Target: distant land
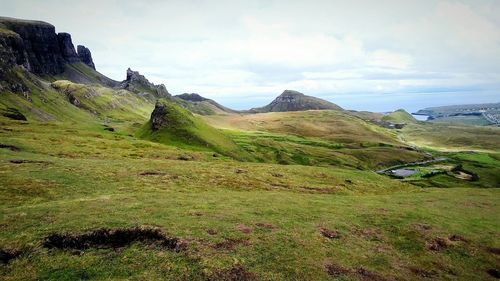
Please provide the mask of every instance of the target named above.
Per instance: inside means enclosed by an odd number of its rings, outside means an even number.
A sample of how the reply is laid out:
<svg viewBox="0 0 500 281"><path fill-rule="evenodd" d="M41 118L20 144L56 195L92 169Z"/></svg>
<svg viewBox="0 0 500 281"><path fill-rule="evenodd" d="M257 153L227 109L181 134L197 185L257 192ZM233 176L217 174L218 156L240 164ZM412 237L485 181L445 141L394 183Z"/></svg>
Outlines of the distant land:
<svg viewBox="0 0 500 281"><path fill-rule="evenodd" d="M438 122L443 122L460 123L472 125L500 125L500 103L489 103L485 104L454 105L446 106L424 108L412 114L417 115L423 115L428 116L429 121Z"/></svg>

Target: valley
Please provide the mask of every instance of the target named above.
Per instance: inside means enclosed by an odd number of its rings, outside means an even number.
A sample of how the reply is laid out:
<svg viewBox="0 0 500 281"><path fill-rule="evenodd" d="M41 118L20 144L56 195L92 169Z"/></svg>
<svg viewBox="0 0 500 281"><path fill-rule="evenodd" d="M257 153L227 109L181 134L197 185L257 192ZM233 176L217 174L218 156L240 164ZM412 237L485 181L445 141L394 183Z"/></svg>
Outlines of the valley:
<svg viewBox="0 0 500 281"><path fill-rule="evenodd" d="M269 105L244 111L232 110L198 94L172 95L163 84L157 85L130 68L124 71L125 81L115 81L96 71L88 48L75 51L69 35L56 34L51 24L1 17L0 24L0 250L0 280L223 280L493 280L499 276L500 222L500 128L443 122L420 122L402 109L386 114L350 111L330 102L292 90L285 90ZM51 55L29 48L33 46L53 46ZM412 171L403 176L385 171Z"/></svg>

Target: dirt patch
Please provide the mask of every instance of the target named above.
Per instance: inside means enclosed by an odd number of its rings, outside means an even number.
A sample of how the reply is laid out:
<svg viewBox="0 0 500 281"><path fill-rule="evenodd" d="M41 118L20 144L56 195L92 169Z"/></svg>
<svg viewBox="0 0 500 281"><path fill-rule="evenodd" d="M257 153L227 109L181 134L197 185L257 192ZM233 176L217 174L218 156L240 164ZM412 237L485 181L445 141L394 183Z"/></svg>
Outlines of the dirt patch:
<svg viewBox="0 0 500 281"><path fill-rule="evenodd" d="M352 231L353 236L354 235L365 239L373 240L382 241L384 238L383 234L379 231L381 230L373 229L356 229Z"/></svg>
<svg viewBox="0 0 500 281"><path fill-rule="evenodd" d="M448 248L452 245L450 241L446 238L440 237L438 237L427 243L427 248L432 251L440 251L444 250Z"/></svg>
<svg viewBox="0 0 500 281"><path fill-rule="evenodd" d="M144 171L145 172L142 172L138 175L142 176L146 176L159 175L165 175L165 173L156 171Z"/></svg>
<svg viewBox="0 0 500 281"><path fill-rule="evenodd" d="M254 230L250 227L242 224L240 224L236 226L236 229L245 234L249 234Z"/></svg>
<svg viewBox="0 0 500 281"><path fill-rule="evenodd" d="M374 272L368 270L362 267L361 267L356 270L355 274L358 278L360 280L381 281L386 280L385 278L378 274Z"/></svg>
<svg viewBox="0 0 500 281"><path fill-rule="evenodd" d="M469 242L468 239L467 239L462 236L455 234L453 234L448 237L448 238L450 241L459 242Z"/></svg>
<svg viewBox="0 0 500 281"><path fill-rule="evenodd" d="M321 235L329 239L340 239L341 237L340 233L338 231L330 230L326 228L320 228L319 230Z"/></svg>
<svg viewBox="0 0 500 281"><path fill-rule="evenodd" d="M258 228L263 229L273 229L278 228L272 224L268 223L257 223L254 225Z"/></svg>
<svg viewBox="0 0 500 281"><path fill-rule="evenodd" d="M12 145L0 144L0 148L8 149L12 151L16 151L16 152L21 150L20 148Z"/></svg>
<svg viewBox="0 0 500 281"><path fill-rule="evenodd" d="M95 230L91 232L77 235L71 234L53 234L45 238L43 242L43 247L50 249L77 250L83 250L91 248L111 248L115 249L125 247L135 242L140 242L157 246L166 249L178 251L183 248L183 244L178 238L168 237L159 229L153 228L133 227L135 228L101 229Z"/></svg>
<svg viewBox="0 0 500 281"><path fill-rule="evenodd" d="M497 279L500 279L500 270L496 269L490 269L486 271L488 272L487 273L491 276Z"/></svg>
<svg viewBox="0 0 500 281"><path fill-rule="evenodd" d="M431 230L432 228L432 226L424 223L417 223L419 224L415 224L414 227L417 231L421 233L422 232L427 232Z"/></svg>
<svg viewBox="0 0 500 281"><path fill-rule="evenodd" d="M7 264L12 260L18 258L21 254L21 252L17 250L9 249L0 249L0 263L3 264Z"/></svg>
<svg viewBox="0 0 500 281"><path fill-rule="evenodd" d="M30 160L14 159L15 160L10 160L10 163L17 164L33 163L36 164L51 164L51 162L46 161Z"/></svg>
<svg viewBox="0 0 500 281"><path fill-rule="evenodd" d="M218 234L217 230L213 229L207 229L206 232L210 235L214 235Z"/></svg>
<svg viewBox="0 0 500 281"><path fill-rule="evenodd" d="M214 272L210 277L206 278L211 281L246 281L257 280L256 275L246 270L243 266L239 265L236 265L230 268Z"/></svg>
<svg viewBox="0 0 500 281"><path fill-rule="evenodd" d="M337 278L351 275L352 273L353 272L349 269L333 263L327 263L325 266L327 273L332 277Z"/></svg>
<svg viewBox="0 0 500 281"><path fill-rule="evenodd" d="M422 278L433 278L437 276L437 272L433 270L431 271L430 271L415 267L411 267L410 270L414 275L419 277Z"/></svg>
<svg viewBox="0 0 500 281"><path fill-rule="evenodd" d="M215 244L212 246L214 249L221 250L233 250L238 246L243 244L244 245L248 244L248 241L243 239L236 239L228 238L221 242L219 242Z"/></svg>
<svg viewBox="0 0 500 281"><path fill-rule="evenodd" d="M348 277L359 280L382 281L386 280L385 278L378 274L374 272L368 270L362 267L355 269L346 268L334 263L328 262L325 266L327 273L332 277L337 278Z"/></svg>
<svg viewBox="0 0 500 281"><path fill-rule="evenodd" d="M193 159L191 157L182 155L183 156L179 156L178 155L177 160L188 161Z"/></svg>
<svg viewBox="0 0 500 281"><path fill-rule="evenodd" d="M500 255L500 248L489 247L488 249L487 247L487 250L488 252L496 255Z"/></svg>

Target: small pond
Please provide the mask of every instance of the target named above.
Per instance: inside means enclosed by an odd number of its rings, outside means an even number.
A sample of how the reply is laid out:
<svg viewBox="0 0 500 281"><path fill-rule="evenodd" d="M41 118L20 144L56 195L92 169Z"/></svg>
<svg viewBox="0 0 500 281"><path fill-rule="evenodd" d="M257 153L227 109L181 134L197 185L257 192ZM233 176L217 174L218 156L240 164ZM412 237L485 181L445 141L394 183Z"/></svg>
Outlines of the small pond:
<svg viewBox="0 0 500 281"><path fill-rule="evenodd" d="M407 177L412 175L416 173L418 171L407 169L394 169L396 170L391 170L390 173L391 175L399 177Z"/></svg>

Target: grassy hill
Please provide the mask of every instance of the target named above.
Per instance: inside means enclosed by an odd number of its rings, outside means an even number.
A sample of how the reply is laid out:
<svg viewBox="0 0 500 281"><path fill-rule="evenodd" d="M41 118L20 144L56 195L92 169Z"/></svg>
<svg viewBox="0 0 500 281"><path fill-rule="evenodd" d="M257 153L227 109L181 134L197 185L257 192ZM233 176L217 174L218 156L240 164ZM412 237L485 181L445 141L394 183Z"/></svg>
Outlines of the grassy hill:
<svg viewBox="0 0 500 281"><path fill-rule="evenodd" d="M195 116L190 112L171 101L162 99L158 101L149 121L138 131L136 135L141 138L176 146L203 149L211 149L222 154L239 159L245 158L243 154L232 140L223 133L207 124L201 119ZM157 127L155 121L159 124Z"/></svg>
<svg viewBox="0 0 500 281"><path fill-rule="evenodd" d="M418 121L410 114L403 109L399 109L386 115L382 117L382 121L384 121L394 123L406 123L404 124L410 123L414 123Z"/></svg>

